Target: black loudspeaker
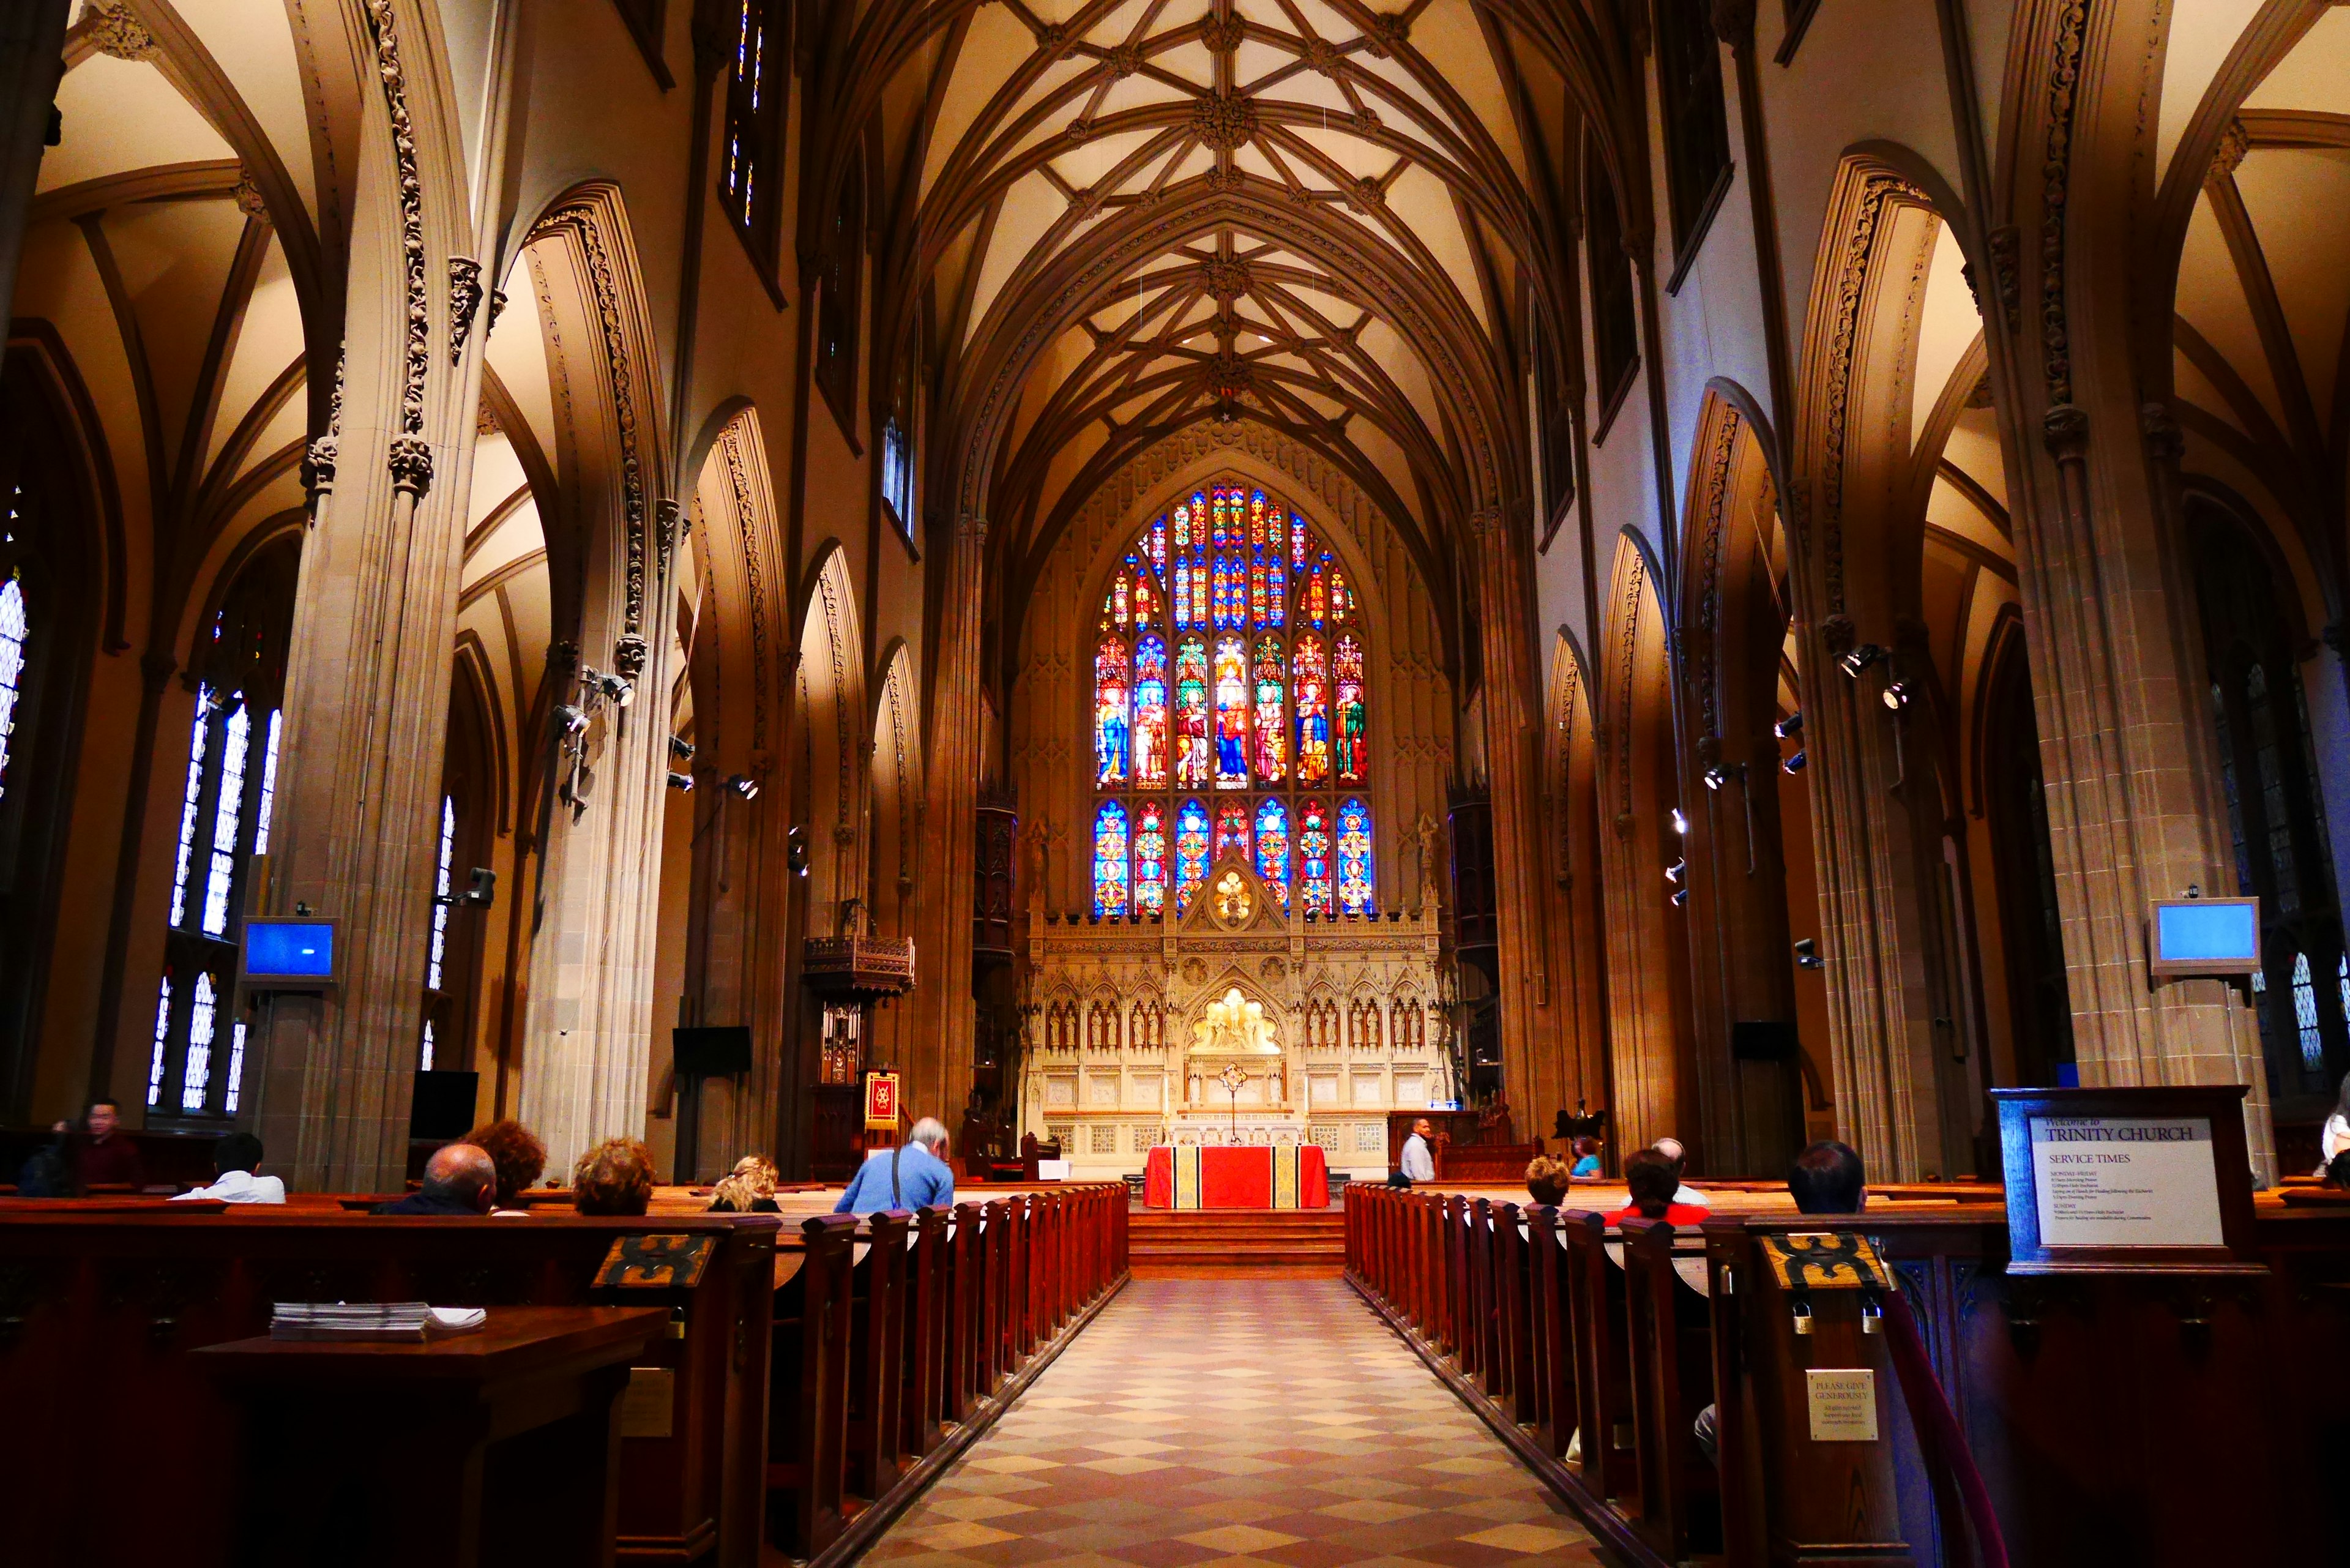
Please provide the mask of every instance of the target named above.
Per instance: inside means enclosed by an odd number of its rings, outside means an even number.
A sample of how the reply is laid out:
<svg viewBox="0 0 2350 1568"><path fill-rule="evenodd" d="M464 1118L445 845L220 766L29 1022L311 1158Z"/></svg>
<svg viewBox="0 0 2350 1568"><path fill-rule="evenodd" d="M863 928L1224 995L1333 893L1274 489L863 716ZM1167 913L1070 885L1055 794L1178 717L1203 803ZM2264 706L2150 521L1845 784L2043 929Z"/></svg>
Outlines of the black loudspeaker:
<svg viewBox="0 0 2350 1568"><path fill-rule="evenodd" d="M1797 1026L1792 1022L1740 1020L1732 1023L1731 1047L1734 1061L1783 1062L1795 1059L1798 1048Z"/></svg>
<svg viewBox="0 0 2350 1568"><path fill-rule="evenodd" d="M675 1070L680 1077L729 1076L747 1073L752 1067L751 1030L746 1026L676 1027L673 1031L673 1054Z"/></svg>
<svg viewBox="0 0 2350 1568"><path fill-rule="evenodd" d="M411 1100L410 1138L416 1139L456 1140L473 1128L480 1075L474 1071L419 1071L414 1076Z"/></svg>

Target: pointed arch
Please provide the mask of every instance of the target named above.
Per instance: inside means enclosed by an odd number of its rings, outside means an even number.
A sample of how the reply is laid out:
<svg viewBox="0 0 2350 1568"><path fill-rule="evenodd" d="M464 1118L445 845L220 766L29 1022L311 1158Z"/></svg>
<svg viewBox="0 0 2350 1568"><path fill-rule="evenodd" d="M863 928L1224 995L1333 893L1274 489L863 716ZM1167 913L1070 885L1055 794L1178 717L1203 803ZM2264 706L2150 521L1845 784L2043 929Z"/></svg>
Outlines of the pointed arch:
<svg viewBox="0 0 2350 1568"><path fill-rule="evenodd" d="M802 721L796 727L806 774L805 794L795 792L798 820L808 831L809 891L819 911L836 911L863 888L864 784L870 715L863 661L864 640L855 588L845 549L837 538L819 545L800 595L798 672ZM828 929L827 916L819 913L810 929Z"/></svg>

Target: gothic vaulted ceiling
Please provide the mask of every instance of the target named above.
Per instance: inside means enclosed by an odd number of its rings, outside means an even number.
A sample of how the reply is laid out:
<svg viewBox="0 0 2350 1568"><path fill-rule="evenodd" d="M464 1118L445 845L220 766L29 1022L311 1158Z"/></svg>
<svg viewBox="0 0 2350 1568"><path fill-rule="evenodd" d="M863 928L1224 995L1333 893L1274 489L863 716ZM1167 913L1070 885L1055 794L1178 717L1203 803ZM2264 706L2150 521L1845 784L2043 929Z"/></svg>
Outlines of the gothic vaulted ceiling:
<svg viewBox="0 0 2350 1568"><path fill-rule="evenodd" d="M1440 597L1453 578L1450 540L1473 510L1518 497L1525 447L1525 323L1564 309L1536 281L1564 273L1569 90L1492 8L1452 0L951 0L899 20L903 45L866 147L882 154L867 184L914 216L886 247L905 331L919 330L935 398L928 420L932 510L982 511L1015 601L1093 484L1152 442L1198 421L1258 421L1341 465L1398 524Z"/></svg>

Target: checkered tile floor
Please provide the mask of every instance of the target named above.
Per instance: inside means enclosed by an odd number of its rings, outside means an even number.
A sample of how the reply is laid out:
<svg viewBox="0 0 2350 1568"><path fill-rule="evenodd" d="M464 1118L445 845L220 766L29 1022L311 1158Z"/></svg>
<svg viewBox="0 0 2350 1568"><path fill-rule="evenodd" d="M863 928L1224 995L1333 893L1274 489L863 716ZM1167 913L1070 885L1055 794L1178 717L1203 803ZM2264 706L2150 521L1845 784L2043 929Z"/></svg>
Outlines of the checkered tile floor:
<svg viewBox="0 0 2350 1568"><path fill-rule="evenodd" d="M1574 1519L1339 1281L1165 1281L1132 1282L973 1448L887 1532L865 1561L895 1568L1190 1568L1195 1564L1347 1568L1612 1563Z"/></svg>

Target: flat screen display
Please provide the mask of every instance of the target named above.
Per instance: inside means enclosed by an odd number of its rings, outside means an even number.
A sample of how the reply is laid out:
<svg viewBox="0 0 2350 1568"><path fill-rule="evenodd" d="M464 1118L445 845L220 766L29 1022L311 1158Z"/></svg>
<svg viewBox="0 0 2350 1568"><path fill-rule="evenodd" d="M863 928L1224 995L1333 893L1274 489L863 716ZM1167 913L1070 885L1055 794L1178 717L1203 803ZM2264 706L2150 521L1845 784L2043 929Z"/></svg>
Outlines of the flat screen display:
<svg viewBox="0 0 2350 1568"><path fill-rule="evenodd" d="M2261 937L2257 901L2206 899L2160 903L2156 908L2156 960L2160 962L2241 966L2246 971L2260 966Z"/></svg>
<svg viewBox="0 0 2350 1568"><path fill-rule="evenodd" d="M332 981L335 973L334 923L330 920L251 920L244 928L244 977L251 981L286 981L321 983Z"/></svg>

